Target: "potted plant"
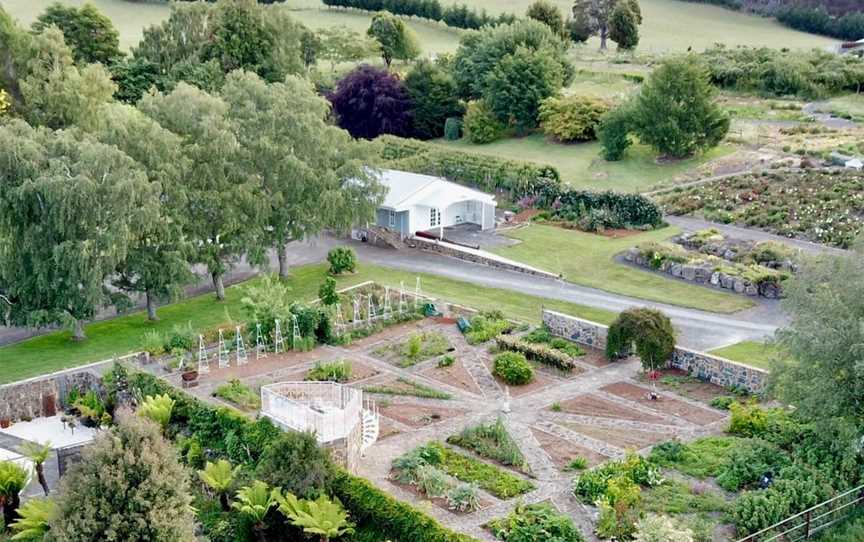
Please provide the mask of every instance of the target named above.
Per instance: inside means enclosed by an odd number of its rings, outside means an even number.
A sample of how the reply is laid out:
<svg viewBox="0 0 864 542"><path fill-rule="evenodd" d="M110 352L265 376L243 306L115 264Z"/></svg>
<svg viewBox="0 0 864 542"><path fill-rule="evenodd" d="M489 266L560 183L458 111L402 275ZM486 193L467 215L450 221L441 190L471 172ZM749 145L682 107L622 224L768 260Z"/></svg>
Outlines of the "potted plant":
<svg viewBox="0 0 864 542"><path fill-rule="evenodd" d="M196 385L199 374L197 369L189 363L187 358L184 356L180 366L181 373L181 377L184 387L192 387Z"/></svg>
<svg viewBox="0 0 864 542"><path fill-rule="evenodd" d="M11 426L12 422L10 418L3 418L1 419L0 420L0 428L4 428L2 429L8 428Z"/></svg>

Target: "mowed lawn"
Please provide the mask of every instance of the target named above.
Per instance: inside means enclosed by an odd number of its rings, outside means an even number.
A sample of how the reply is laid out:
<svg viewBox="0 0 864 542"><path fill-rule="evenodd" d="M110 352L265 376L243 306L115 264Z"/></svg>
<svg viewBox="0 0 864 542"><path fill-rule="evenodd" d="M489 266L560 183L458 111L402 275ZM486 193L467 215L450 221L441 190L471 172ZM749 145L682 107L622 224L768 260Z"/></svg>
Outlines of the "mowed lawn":
<svg viewBox="0 0 864 542"><path fill-rule="evenodd" d="M551 141L541 134L533 134L522 138L508 138L482 145L473 144L464 138L456 141L434 140L438 144L462 150L492 155L514 160L526 160L555 166L565 182L575 187L595 189L612 189L625 192L643 191L671 184L677 176L692 170L709 161L733 153L734 147L727 145L722 145L702 154L686 159L658 163L656 152L644 145L638 144L628 149L623 159L616 162L605 161L600 155L601 145L597 142L562 144Z"/></svg>
<svg viewBox="0 0 864 542"><path fill-rule="evenodd" d="M120 34L120 47L127 51L138 44L142 36L143 28L159 23L168 17L170 12L170 4L158 2L139 2L128 0L59 0L62 4L80 6L88 2L94 4L99 10L110 18ZM312 0L300 0L289 4L292 8L292 16L310 28L315 29L334 26L346 26L359 32L365 32L371 23L371 14L352 11L325 9L322 3ZM413 20L408 23L417 33L424 55L456 51L459 39L459 32L442 25ZM58 0L3 0L0 5L22 24L29 26L45 8Z"/></svg>
<svg viewBox="0 0 864 542"><path fill-rule="evenodd" d="M523 242L515 245L491 249L502 256L563 275L567 281L631 297L721 313L730 313L753 306L753 302L745 297L717 291L628 266L613 260L617 254L640 243L664 240L678 233L678 229L672 227L615 239L595 234L538 224L533 224L525 228L514 230L506 235Z"/></svg>
<svg viewBox="0 0 864 542"><path fill-rule="evenodd" d="M148 322L143 311L86 326L87 340L78 343L71 341L69 332L63 331L52 333L0 348L0 384L129 353L140 350L144 333L152 329L168 332L175 326L190 323L196 331L210 329L223 325L227 327L246 318L240 302L251 281L226 288L226 301L219 303L211 293L183 300L160 308L158 312L161 321L154 323ZM339 278L339 287L345 287L371 279L397 288L402 280L412 292L416 277L420 275L423 294L481 309L496 309L504 311L509 317L535 324L539 323L543 306L551 309L607 324L614 319L615 313L577 304L525 295L507 290L481 287L473 284L430 275L405 272L373 265L361 265L357 273ZM326 265L320 264L293 268L289 283L297 300L309 301L317 297L317 292L326 275Z"/></svg>
<svg viewBox="0 0 864 542"><path fill-rule="evenodd" d="M690 47L698 52L717 43L724 43L731 47L739 45L797 48L822 48L837 41L829 38L797 31L784 26L772 19L729 10L718 6L674 0L639 0L643 16L643 23L640 27L640 41L636 53L651 53L684 52ZM471 6L494 13L507 12L522 16L533 0L472 0ZM552 0L566 15L573 7L573 0ZM599 49L599 40L592 38L586 45L593 50ZM461 0L443 0L452 3L461 3ZM609 45L614 50L615 44Z"/></svg>
<svg viewBox="0 0 864 542"><path fill-rule="evenodd" d="M710 351L708 353L750 366L768 370L772 361L782 358L783 352L775 344L756 341L744 341Z"/></svg>

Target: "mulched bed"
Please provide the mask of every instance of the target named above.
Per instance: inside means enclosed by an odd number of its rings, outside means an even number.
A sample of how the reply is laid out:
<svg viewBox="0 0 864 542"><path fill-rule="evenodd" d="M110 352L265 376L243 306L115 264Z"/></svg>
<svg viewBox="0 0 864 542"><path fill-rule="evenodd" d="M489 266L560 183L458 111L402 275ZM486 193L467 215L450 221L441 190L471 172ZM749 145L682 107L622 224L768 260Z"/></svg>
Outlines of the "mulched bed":
<svg viewBox="0 0 864 542"><path fill-rule="evenodd" d="M627 406L619 404L596 395L588 393L560 403L562 412L588 416L652 423L669 423L662 416L645 413Z"/></svg>
<svg viewBox="0 0 864 542"><path fill-rule="evenodd" d="M714 399L719 396L728 396L732 394L723 387L707 382L701 381L691 376L685 371L678 369L664 369L659 371L660 374L656 383L658 389L675 393L708 404ZM650 381L644 375L640 374L636 379L644 384L650 385ZM674 379L674 383L665 383L662 381L664 377L670 377Z"/></svg>
<svg viewBox="0 0 864 542"><path fill-rule="evenodd" d="M593 450L589 449L536 428L531 428L533 434L540 444L543 450L548 454L555 465L562 470L577 456L585 458L588 463L588 467L592 467L608 460L609 458Z"/></svg>
<svg viewBox="0 0 864 542"><path fill-rule="evenodd" d="M379 410L382 415L414 428L419 428L427 426L463 415L467 412L463 409L443 408L435 406L414 404L398 403L391 403L385 406L380 406Z"/></svg>
<svg viewBox="0 0 864 542"><path fill-rule="evenodd" d="M650 409L666 414L673 415L698 425L706 425L724 419L727 415L709 409L695 406L680 400L663 395L657 400L650 400L650 389L626 382L617 382L603 387L601 390L624 399L636 402Z"/></svg>
<svg viewBox="0 0 864 542"><path fill-rule="evenodd" d="M630 449L636 449L638 450L669 439L670 435L667 433L658 433L631 429L629 428L612 428L600 427L592 425L564 422L555 422L576 432L594 439L600 441L606 442L623 450Z"/></svg>
<svg viewBox="0 0 864 542"><path fill-rule="evenodd" d="M461 389L468 392L479 396L483 396L482 390L464 366L461 360L457 358L453 365L446 367L441 367L433 366L419 373L435 380Z"/></svg>

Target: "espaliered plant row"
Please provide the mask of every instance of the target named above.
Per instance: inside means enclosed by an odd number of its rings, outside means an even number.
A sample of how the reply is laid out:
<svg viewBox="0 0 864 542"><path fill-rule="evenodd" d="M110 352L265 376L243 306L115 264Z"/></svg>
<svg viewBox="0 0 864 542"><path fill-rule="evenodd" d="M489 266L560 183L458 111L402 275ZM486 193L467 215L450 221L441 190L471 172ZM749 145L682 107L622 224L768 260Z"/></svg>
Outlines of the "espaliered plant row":
<svg viewBox="0 0 864 542"><path fill-rule="evenodd" d="M477 11L464 4L443 6L439 0L323 0L324 5L331 6L349 8L376 12L385 10L398 15L412 16L441 22L452 27L470 29L478 29L484 26L511 23L517 19L513 14L502 14L496 17L488 14L485 10Z"/></svg>
<svg viewBox="0 0 864 542"><path fill-rule="evenodd" d="M502 335L496 338L496 342L499 349L518 352L523 354L530 360L547 365L563 371L571 371L577 366L570 355L555 349L543 343L532 343L516 336Z"/></svg>
<svg viewBox="0 0 864 542"><path fill-rule="evenodd" d="M282 431L265 418L253 421L228 408L214 408L150 374L136 373L129 375L129 389L137 396L157 396L165 394L174 400L171 423L181 428L184 436L181 452L187 461L192 453L202 453L201 445L191 444L206 442L210 453L216 458L227 458L232 464L253 467L258 463L264 450L279 437ZM366 480L339 469L329 489L340 500L367 536L364 540L410 540L416 542L477 542L474 538L447 529L425 514L383 492Z"/></svg>
<svg viewBox="0 0 864 542"><path fill-rule="evenodd" d="M471 185L486 191L507 192L514 200L526 196L537 194L561 186L560 173L553 166L503 159L485 155L454 150L417 140L385 135L376 139L383 144L382 156L386 162L387 167L431 175L441 176L462 184Z"/></svg>
<svg viewBox="0 0 864 542"><path fill-rule="evenodd" d="M388 135L384 135L375 140L383 144L381 155L387 167L442 177L490 192L504 192L514 201L519 200L522 207L536 206L549 210L554 218L574 222L589 214L604 227L654 228L662 224L662 213L658 205L648 198L638 194L627 194L610 191L595 192L575 189L562 183L559 172L553 166L528 162L513 161L480 154L449 149L430 143Z"/></svg>

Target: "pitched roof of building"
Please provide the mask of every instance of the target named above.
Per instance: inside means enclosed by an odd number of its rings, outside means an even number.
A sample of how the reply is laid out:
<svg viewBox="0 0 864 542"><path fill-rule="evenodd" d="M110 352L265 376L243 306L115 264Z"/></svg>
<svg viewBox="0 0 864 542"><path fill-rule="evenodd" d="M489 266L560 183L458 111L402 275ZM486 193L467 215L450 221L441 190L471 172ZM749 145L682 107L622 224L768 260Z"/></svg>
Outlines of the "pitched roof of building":
<svg viewBox="0 0 864 542"><path fill-rule="evenodd" d="M388 190L383 203L381 207L398 211L404 211L416 205L422 205L431 207L444 208L454 203L473 200L495 205L495 196L438 177L395 170L386 169L381 171L379 179Z"/></svg>

